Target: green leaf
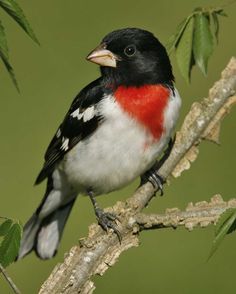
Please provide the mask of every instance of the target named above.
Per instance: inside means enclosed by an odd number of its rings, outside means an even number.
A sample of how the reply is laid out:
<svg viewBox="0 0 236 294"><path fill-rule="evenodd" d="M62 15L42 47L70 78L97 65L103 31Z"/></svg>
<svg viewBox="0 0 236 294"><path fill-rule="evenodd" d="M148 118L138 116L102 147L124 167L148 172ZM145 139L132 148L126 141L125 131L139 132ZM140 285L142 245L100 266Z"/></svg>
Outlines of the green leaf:
<svg viewBox="0 0 236 294"><path fill-rule="evenodd" d="M192 16L192 13L191 15L183 20L177 27L176 33L172 35L171 36L168 41L166 45L167 50L169 53L170 54L172 50L176 47L177 47L179 41L183 33L183 32L189 21Z"/></svg>
<svg viewBox="0 0 236 294"><path fill-rule="evenodd" d="M19 92L20 92L18 84L15 76L14 71L7 57L3 54L2 53L1 51L0 53L0 57L2 60L9 74L11 79L15 86L18 91Z"/></svg>
<svg viewBox="0 0 236 294"><path fill-rule="evenodd" d="M208 18L209 17L204 14L200 13L195 15L194 29L193 46L194 60L195 58L196 63L201 70L206 76L207 72L207 67L209 58L211 55L213 51L213 45L214 47L212 32L211 34L210 27L210 23Z"/></svg>
<svg viewBox="0 0 236 294"><path fill-rule="evenodd" d="M225 14L224 10L220 8L216 9L211 12L210 13L212 19L213 29L214 35L217 43L218 43L219 29L219 16L227 16L227 14Z"/></svg>
<svg viewBox="0 0 236 294"><path fill-rule="evenodd" d="M217 13L213 12L211 15L212 19L213 29L215 38L217 43L218 43L219 29L219 21Z"/></svg>
<svg viewBox="0 0 236 294"><path fill-rule="evenodd" d="M23 11L20 6L19 6L15 0L0 0L0 6L16 21L31 38L38 44L39 44L39 42L35 35L26 18Z"/></svg>
<svg viewBox="0 0 236 294"><path fill-rule="evenodd" d="M15 260L19 250L21 237L22 235L22 226L17 222L13 224L5 235L2 242L1 241L0 250L0 262L3 267L6 267Z"/></svg>
<svg viewBox="0 0 236 294"><path fill-rule="evenodd" d="M0 57L2 60L12 80L18 91L19 91L19 89L17 81L15 77L15 75L12 67L9 61L8 49L7 42L4 30L4 28L2 25L1 20L0 22Z"/></svg>
<svg viewBox="0 0 236 294"><path fill-rule="evenodd" d="M10 228L12 224L12 220L10 219L8 219L4 221L0 226L0 236L2 236L6 235L6 234Z"/></svg>
<svg viewBox="0 0 236 294"><path fill-rule="evenodd" d="M212 248L210 253L208 259L209 260L215 252L226 235L226 234L231 233L234 229L235 231L236 213L236 209L228 209L222 214L218 222L215 230L215 239L214 237Z"/></svg>
<svg viewBox="0 0 236 294"><path fill-rule="evenodd" d="M187 82L189 82L190 76L191 67L194 62L192 59L192 49L193 35L194 23L194 19L195 18L191 17L179 41L178 45L176 49L176 56L178 65L180 69L182 75Z"/></svg>
<svg viewBox="0 0 236 294"><path fill-rule="evenodd" d="M3 55L4 54L8 59L8 50L7 41L5 33L4 28L1 21L0 22L0 53L1 51Z"/></svg>
<svg viewBox="0 0 236 294"><path fill-rule="evenodd" d="M179 39L182 33L183 29L184 27L185 29L185 23L187 22L187 18L186 18L177 26L176 33L171 35L168 40L166 44L167 51L170 53L175 47L175 46Z"/></svg>

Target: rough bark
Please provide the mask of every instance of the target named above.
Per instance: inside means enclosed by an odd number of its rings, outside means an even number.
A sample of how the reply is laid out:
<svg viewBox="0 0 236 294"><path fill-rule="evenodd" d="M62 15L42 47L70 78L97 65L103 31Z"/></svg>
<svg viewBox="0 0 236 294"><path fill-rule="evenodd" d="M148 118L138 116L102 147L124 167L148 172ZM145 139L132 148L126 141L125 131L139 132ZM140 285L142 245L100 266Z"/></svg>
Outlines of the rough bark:
<svg viewBox="0 0 236 294"><path fill-rule="evenodd" d="M206 202L194 205L189 204L186 210L182 212L176 210L168 211L163 215L146 215L141 212L151 199L156 192L150 183L146 183L137 190L134 195L126 200L126 202L118 202L112 207L105 209L117 214L121 221L117 226L122 236L122 242L120 244L116 235L111 232L107 234L97 224L92 224L89 228L88 236L82 240L79 245L73 247L65 257L63 263L57 265L49 277L42 286L39 292L40 294L79 293L92 293L95 288L94 284L91 279L96 274L103 275L105 271L117 261L121 253L126 250L139 244L138 233L145 229L184 225L186 228L191 229L197 225L203 227L216 222L220 214L230 207L235 207L236 199L226 203L218 197L214 197L209 203ZM169 157L164 164L158 171L163 178L168 179L171 175L175 177L180 176L183 171L189 168L191 164L196 158L198 154L198 146L202 140L206 139L211 141L218 142L220 124L223 118L229 111L232 105L236 103L236 98L234 95L236 91L236 60L233 56L225 69L222 73L221 78L210 90L208 98L204 98L200 103L194 103L185 119L182 128L177 134L175 144Z"/></svg>
<svg viewBox="0 0 236 294"><path fill-rule="evenodd" d="M136 216L130 219L130 225L137 224L141 230L152 229L164 228L171 227L176 228L180 226L184 226L187 230L192 231L194 227L198 226L202 228L206 227L211 224L216 224L219 218L227 209L232 208L236 208L236 198L232 199L227 202L224 201L221 195L217 194L211 198L210 202L204 201L199 202L195 204L189 203L184 211L182 211L177 208L167 209L164 214L149 214L149 215L142 213L137 214Z"/></svg>

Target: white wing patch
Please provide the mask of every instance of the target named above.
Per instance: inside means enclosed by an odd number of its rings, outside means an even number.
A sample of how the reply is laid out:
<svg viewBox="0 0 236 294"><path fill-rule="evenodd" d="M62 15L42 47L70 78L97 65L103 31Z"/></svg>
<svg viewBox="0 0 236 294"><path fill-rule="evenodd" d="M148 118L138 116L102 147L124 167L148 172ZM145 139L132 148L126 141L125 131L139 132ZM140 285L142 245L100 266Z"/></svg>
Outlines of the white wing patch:
<svg viewBox="0 0 236 294"><path fill-rule="evenodd" d="M65 151L67 151L69 148L68 144L69 146L69 139L64 137L63 136L62 141L63 143L60 148Z"/></svg>
<svg viewBox="0 0 236 294"><path fill-rule="evenodd" d="M79 108L77 109L73 112L70 114L73 118L77 118L79 120L82 118L83 114L84 113L80 113L80 109Z"/></svg>
<svg viewBox="0 0 236 294"><path fill-rule="evenodd" d="M84 111L83 116L83 121L85 122L90 120L94 117L95 113L95 108L96 107L92 106L88 108Z"/></svg>
<svg viewBox="0 0 236 294"><path fill-rule="evenodd" d="M96 112L95 108L96 107L92 106L88 108L84 111L85 112L80 113L80 109L79 108L75 110L75 111L71 113L71 115L73 118L77 118L79 120L83 118L83 121L86 122L90 120L95 116Z"/></svg>
<svg viewBox="0 0 236 294"><path fill-rule="evenodd" d="M56 136L58 139L61 135L61 132L60 127L57 131Z"/></svg>

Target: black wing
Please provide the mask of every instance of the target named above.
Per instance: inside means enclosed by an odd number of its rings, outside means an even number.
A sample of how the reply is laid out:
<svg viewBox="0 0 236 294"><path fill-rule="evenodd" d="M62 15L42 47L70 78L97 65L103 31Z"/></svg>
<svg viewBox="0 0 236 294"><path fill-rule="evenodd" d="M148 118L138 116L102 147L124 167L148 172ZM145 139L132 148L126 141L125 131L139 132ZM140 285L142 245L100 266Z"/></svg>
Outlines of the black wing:
<svg viewBox="0 0 236 294"><path fill-rule="evenodd" d="M90 135L97 129L98 125L102 122L103 118L99 113L96 113L96 106L98 102L102 99L105 93L104 91L105 89L102 84L101 79L97 79L86 87L77 95L72 104L62 123L50 143L45 154L45 162L43 167L36 180L35 184L39 184L41 182L52 173L55 167L68 151L72 149L77 143Z"/></svg>

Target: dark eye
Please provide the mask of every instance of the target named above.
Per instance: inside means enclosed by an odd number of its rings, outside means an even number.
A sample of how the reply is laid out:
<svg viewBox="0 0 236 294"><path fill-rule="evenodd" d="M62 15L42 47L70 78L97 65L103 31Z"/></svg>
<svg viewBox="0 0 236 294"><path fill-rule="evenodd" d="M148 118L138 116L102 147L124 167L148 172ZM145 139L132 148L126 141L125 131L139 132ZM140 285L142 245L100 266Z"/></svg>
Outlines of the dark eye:
<svg viewBox="0 0 236 294"><path fill-rule="evenodd" d="M134 55L136 53L136 49L135 45L131 45L127 46L124 50L125 55L129 56L129 57Z"/></svg>

